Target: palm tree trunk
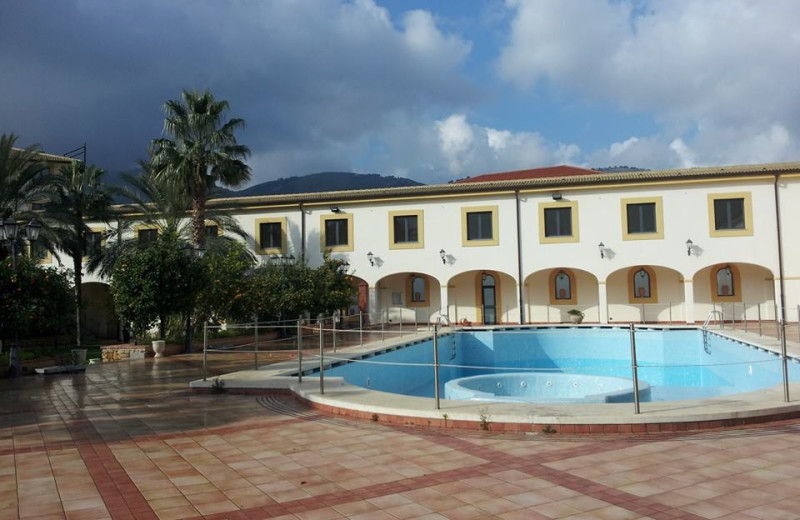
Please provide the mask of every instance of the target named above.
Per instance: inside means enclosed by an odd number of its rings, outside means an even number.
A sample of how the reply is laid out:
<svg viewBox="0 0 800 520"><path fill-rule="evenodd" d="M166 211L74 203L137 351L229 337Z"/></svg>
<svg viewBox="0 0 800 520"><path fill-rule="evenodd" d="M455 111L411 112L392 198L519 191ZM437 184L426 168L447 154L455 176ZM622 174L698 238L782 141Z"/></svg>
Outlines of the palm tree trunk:
<svg viewBox="0 0 800 520"><path fill-rule="evenodd" d="M73 252L73 262L75 282L76 306L76 347L81 349L82 327L81 318L82 296L82 257L81 252L77 253Z"/></svg>
<svg viewBox="0 0 800 520"><path fill-rule="evenodd" d="M195 173L195 178L192 187L192 213L193 235L194 248L204 248L205 244L205 224L206 190L202 180L202 165L197 165Z"/></svg>

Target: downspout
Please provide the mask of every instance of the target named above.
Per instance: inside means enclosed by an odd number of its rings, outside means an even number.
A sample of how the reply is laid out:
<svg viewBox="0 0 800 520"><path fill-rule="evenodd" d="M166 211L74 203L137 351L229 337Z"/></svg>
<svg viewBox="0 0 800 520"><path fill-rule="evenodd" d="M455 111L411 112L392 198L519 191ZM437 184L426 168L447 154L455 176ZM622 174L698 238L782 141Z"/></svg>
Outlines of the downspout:
<svg viewBox="0 0 800 520"><path fill-rule="evenodd" d="M521 242L522 238L521 223L520 198L520 194L519 190L515 190L516 208L517 247L518 277L519 283L518 290L518 294L520 314L520 324L525 324L524 299L524 285L522 269L522 255Z"/></svg>
<svg viewBox="0 0 800 520"><path fill-rule="evenodd" d="M778 184L780 173L776 172L774 176L774 193L776 217L777 244L779 276L780 280L779 286L780 296L780 326L779 331L780 339L784 389L784 399L786 403L790 401L788 381L787 352L785 333L786 311L784 269L782 242L782 234L780 204L780 200L778 188Z"/></svg>
<svg viewBox="0 0 800 520"><path fill-rule="evenodd" d="M298 206L300 210L301 214L301 245L300 260L301 264L305 264L306 244L306 217L304 208L302 202Z"/></svg>

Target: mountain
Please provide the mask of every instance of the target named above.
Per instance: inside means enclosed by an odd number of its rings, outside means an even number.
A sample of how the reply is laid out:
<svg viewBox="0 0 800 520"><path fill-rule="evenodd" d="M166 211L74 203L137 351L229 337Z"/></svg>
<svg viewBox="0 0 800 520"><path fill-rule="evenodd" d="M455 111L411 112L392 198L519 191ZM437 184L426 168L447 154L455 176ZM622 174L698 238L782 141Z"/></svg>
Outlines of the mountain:
<svg viewBox="0 0 800 520"><path fill-rule="evenodd" d="M604 173L614 173L631 172L648 171L650 170L637 167L632 167L624 165L616 166L598 168L593 168L593 170Z"/></svg>
<svg viewBox="0 0 800 520"><path fill-rule="evenodd" d="M329 191L367 189L412 186L422 185L422 183L409 179L392 176L383 176L376 174L360 174L348 172L321 172L302 176L296 176L264 182L238 191L222 189L215 191L215 197L237 197L299 193L305 193Z"/></svg>

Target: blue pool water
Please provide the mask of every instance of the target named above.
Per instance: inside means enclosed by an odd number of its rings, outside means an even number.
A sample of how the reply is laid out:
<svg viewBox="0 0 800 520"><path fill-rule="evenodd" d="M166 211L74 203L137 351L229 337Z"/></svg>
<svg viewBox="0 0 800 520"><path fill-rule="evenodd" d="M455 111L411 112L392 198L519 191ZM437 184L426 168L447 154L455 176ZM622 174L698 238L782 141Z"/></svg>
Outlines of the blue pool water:
<svg viewBox="0 0 800 520"><path fill-rule="evenodd" d="M445 396L444 387L448 381L477 375L521 372L579 374L631 379L630 336L628 328L529 328L459 331L439 338L440 395ZM705 346L702 331L695 329L636 329L636 339L639 381L650 385L649 400L658 401L715 397L769 388L782 383L782 366L778 355L708 332ZM433 347L431 340L408 345L360 360L325 369L326 376L341 376L350 384L374 390L415 396L434 397ZM800 381L800 365L789 362L789 381ZM557 396L551 401L537 394L529 400L536 402L565 402Z"/></svg>

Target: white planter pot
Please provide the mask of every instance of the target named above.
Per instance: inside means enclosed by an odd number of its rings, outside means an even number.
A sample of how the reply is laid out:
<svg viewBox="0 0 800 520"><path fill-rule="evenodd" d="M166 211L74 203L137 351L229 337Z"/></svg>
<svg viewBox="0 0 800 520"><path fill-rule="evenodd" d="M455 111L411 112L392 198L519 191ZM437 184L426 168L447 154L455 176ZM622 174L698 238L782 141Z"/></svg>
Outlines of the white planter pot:
<svg viewBox="0 0 800 520"><path fill-rule="evenodd" d="M71 351L72 355L72 359L74 363L80 365L85 364L87 355L87 349L72 349Z"/></svg>
<svg viewBox="0 0 800 520"><path fill-rule="evenodd" d="M165 340L153 340L152 343L152 347L156 357L164 357L166 348L165 344Z"/></svg>

